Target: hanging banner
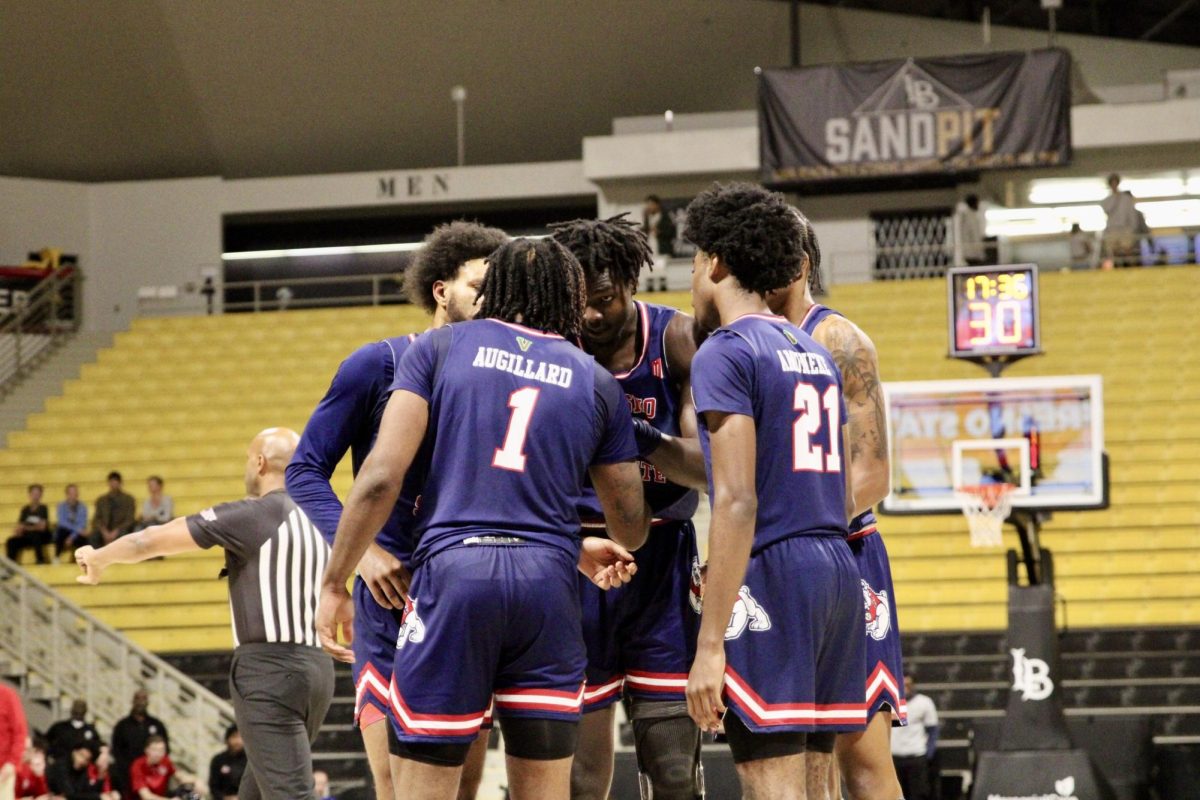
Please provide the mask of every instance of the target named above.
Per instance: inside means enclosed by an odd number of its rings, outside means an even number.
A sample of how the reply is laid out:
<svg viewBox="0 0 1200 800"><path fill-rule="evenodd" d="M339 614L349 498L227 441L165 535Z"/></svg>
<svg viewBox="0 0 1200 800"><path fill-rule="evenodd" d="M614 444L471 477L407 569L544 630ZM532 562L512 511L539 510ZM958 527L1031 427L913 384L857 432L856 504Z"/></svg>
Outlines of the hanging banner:
<svg viewBox="0 0 1200 800"><path fill-rule="evenodd" d="M922 175L949 175L980 170L1063 165L1070 162L1070 56L1064 49L1044 50L769 70L761 71L759 86L760 155L764 183L781 185Z"/></svg>

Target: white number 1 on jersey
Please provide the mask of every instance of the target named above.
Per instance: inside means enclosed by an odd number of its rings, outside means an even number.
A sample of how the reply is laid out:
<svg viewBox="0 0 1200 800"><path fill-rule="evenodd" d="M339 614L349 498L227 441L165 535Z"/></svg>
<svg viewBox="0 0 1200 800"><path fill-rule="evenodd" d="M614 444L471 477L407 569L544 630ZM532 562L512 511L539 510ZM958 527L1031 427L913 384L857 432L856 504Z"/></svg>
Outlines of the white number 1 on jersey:
<svg viewBox="0 0 1200 800"><path fill-rule="evenodd" d="M524 472L526 458L523 452L526 437L533 412L538 400L540 389L532 387L527 387L513 392L510 396L508 406L512 412L502 447L495 450L491 466L518 472Z"/></svg>
<svg viewBox="0 0 1200 800"><path fill-rule="evenodd" d="M841 472L841 461L839 452L841 435L839 393L838 385L829 386L822 398L815 387L807 383L798 383L795 388L794 409L801 414L794 424L793 432L794 444L794 471ZM825 455L823 446L810 443L811 437L819 433L822 425L821 405L827 414L829 431L830 452Z"/></svg>

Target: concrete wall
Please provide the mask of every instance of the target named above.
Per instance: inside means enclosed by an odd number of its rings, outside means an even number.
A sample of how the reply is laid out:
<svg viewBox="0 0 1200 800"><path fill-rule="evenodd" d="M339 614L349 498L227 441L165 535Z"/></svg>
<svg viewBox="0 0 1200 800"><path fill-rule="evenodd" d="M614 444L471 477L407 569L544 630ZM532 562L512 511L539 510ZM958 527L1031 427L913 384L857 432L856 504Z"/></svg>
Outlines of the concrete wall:
<svg viewBox="0 0 1200 800"><path fill-rule="evenodd" d="M47 246L58 247L67 252L86 257L88 238L87 218L88 188L84 184L0 177L0 265L20 265L26 260L27 253Z"/></svg>

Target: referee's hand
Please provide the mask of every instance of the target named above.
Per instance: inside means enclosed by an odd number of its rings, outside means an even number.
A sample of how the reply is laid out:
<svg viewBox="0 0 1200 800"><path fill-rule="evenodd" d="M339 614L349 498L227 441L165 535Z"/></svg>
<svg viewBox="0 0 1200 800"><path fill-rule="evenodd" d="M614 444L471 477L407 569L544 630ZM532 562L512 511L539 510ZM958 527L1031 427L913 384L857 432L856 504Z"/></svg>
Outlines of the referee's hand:
<svg viewBox="0 0 1200 800"><path fill-rule="evenodd" d="M344 586L323 584L318 602L318 611L315 626L322 649L336 660L346 663L354 663L353 651L339 644L338 633L339 626L345 643L352 643L354 611L352 598Z"/></svg>
<svg viewBox="0 0 1200 800"><path fill-rule="evenodd" d="M89 585L98 585L100 581L103 568L99 562L98 551L89 544L76 549L74 556L76 562L83 572L75 578L78 583Z"/></svg>

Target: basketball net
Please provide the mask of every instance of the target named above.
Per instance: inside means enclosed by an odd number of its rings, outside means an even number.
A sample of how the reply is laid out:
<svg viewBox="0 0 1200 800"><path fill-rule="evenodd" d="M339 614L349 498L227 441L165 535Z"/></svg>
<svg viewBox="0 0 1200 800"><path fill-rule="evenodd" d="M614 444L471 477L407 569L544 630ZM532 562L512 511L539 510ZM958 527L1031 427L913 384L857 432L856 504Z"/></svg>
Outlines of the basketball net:
<svg viewBox="0 0 1200 800"><path fill-rule="evenodd" d="M1002 531L1004 522L1011 513L1014 485L1005 483L962 486L955 490L955 494L960 503L964 515L968 522L971 547L997 547L1002 545Z"/></svg>

